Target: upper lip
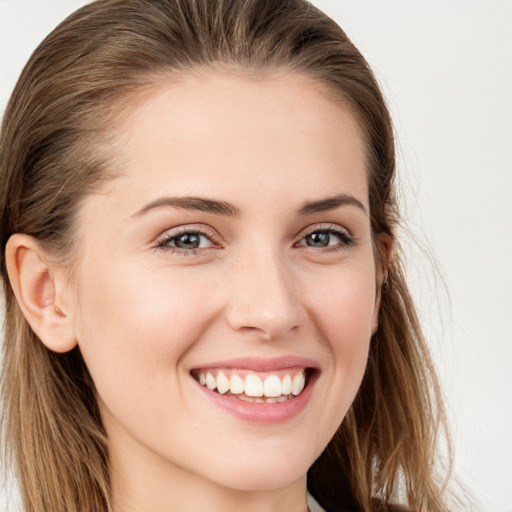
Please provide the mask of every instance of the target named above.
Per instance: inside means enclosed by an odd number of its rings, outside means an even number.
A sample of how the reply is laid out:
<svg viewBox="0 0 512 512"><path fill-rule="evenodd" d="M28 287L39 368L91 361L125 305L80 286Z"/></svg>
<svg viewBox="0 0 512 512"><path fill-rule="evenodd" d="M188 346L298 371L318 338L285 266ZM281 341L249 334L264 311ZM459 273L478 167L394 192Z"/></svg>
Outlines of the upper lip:
<svg viewBox="0 0 512 512"><path fill-rule="evenodd" d="M251 357L244 357L225 360L219 360L193 367L193 370L197 370L213 368L220 368L243 369L252 370L256 372L267 372L289 368L295 368L300 367L318 369L318 363L312 359L290 355L273 358Z"/></svg>

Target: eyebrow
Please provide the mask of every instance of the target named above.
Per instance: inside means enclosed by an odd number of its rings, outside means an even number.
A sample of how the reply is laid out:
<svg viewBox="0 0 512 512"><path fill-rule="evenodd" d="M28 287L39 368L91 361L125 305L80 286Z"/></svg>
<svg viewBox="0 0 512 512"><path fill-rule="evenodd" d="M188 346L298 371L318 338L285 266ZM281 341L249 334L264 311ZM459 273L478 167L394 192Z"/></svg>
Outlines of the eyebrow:
<svg viewBox="0 0 512 512"><path fill-rule="evenodd" d="M155 209L166 207L182 208L188 210L202 211L232 217L241 217L241 210L230 202L219 200L194 196L176 197L169 197L165 196L157 199L147 204L134 214L132 218L140 217ZM299 216L304 216L319 212L330 211L342 206L354 206L366 213L366 208L360 201L353 196L346 194L342 194L325 198L318 200L305 202L297 211Z"/></svg>
<svg viewBox="0 0 512 512"><path fill-rule="evenodd" d="M330 211L342 206L354 206L360 209L365 213L367 213L365 206L357 199L353 196L348 194L342 194L314 201L307 201L299 208L298 213L301 216L307 215L319 212Z"/></svg>
<svg viewBox="0 0 512 512"><path fill-rule="evenodd" d="M195 210L233 217L241 217L240 209L228 202L224 201L192 196L187 196L183 197L161 197L147 204L131 217L140 217L152 210L164 207L182 208L188 210Z"/></svg>

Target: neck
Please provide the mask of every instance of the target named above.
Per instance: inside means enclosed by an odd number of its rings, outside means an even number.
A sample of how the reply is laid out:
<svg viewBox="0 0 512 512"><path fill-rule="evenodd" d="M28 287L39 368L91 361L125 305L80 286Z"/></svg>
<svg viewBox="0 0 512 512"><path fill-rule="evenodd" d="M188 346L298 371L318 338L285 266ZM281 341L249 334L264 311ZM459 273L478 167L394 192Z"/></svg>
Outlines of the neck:
<svg viewBox="0 0 512 512"><path fill-rule="evenodd" d="M306 495L306 482L299 481L285 488L268 490L259 490L247 491L230 489L199 478L185 478L181 475L174 475L164 479L155 479L149 480L147 473L143 480L133 481L129 478L123 478L118 475L113 477L113 502L115 512L139 512L144 509L153 512L170 512L178 510L182 512L238 512L242 510L246 512L290 512L307 511Z"/></svg>

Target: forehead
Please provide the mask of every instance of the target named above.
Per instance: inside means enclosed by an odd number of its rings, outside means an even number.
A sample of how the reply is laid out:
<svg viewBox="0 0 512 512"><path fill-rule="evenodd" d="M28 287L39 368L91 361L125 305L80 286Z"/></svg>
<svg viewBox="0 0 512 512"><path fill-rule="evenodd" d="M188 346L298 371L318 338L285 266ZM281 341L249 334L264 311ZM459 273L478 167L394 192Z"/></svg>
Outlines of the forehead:
<svg viewBox="0 0 512 512"><path fill-rule="evenodd" d="M119 143L115 145L116 159L122 169L121 178L115 181L115 188L126 187L123 202L127 200L131 188L138 198L150 200L155 193L175 195L208 195L231 200L245 191L261 187L271 191L274 199L290 196L290 189L302 195L331 196L335 187L339 193L351 192L368 207L364 147L359 126L347 107L340 102L335 102L322 85L304 76L288 73L255 79L211 73L197 74L164 79L132 106L127 108L117 129ZM303 201L310 198L297 196L297 200Z"/></svg>

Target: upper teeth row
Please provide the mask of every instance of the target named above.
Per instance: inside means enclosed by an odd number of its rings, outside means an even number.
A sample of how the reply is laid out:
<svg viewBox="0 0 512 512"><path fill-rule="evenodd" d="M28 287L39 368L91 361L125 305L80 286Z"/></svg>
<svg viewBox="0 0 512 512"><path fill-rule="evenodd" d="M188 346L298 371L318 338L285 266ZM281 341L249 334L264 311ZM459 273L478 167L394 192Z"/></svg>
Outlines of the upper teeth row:
<svg viewBox="0 0 512 512"><path fill-rule="evenodd" d="M283 395L299 395L304 388L305 384L305 376L303 372L299 372L292 377L286 374L281 380L277 375L269 375L263 381L258 375L252 374L246 375L244 379L236 374L232 374L229 379L221 370L216 377L210 372L200 372L198 377L200 384L207 387L211 390L217 390L220 394L224 394L229 391L233 394L244 394L250 397L279 397Z"/></svg>

